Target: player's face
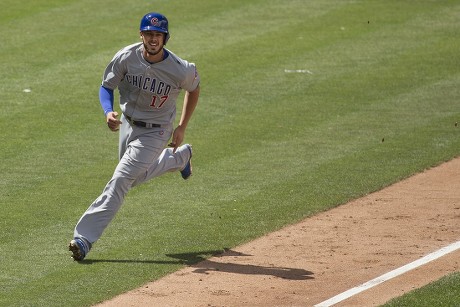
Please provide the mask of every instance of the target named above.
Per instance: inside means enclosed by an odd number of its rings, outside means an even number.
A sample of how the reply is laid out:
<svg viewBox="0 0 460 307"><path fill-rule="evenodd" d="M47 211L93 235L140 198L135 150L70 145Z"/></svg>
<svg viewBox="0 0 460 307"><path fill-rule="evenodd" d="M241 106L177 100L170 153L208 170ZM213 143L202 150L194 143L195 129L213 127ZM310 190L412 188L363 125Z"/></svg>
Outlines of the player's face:
<svg viewBox="0 0 460 307"><path fill-rule="evenodd" d="M162 51L164 44L164 38L165 34L160 32L154 31L144 31L142 32L141 33L141 37L143 42L145 53L146 51L149 56L154 56L158 54Z"/></svg>

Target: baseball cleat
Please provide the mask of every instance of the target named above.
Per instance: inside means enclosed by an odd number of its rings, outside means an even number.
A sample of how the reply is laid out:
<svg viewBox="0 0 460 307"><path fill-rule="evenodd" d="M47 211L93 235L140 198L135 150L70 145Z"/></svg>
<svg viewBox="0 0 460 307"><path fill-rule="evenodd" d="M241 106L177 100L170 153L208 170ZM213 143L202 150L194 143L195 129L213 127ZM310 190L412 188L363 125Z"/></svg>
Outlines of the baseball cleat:
<svg viewBox="0 0 460 307"><path fill-rule="evenodd" d="M70 241L69 247L69 251L73 252L71 257L76 261L81 261L85 258L86 254L84 247L84 243L79 239L77 238L75 239Z"/></svg>
<svg viewBox="0 0 460 307"><path fill-rule="evenodd" d="M191 145L186 145L190 152L190 156L188 161L184 168L180 172L182 176L183 179L186 180L192 175L192 166L191 162L192 154L192 150Z"/></svg>

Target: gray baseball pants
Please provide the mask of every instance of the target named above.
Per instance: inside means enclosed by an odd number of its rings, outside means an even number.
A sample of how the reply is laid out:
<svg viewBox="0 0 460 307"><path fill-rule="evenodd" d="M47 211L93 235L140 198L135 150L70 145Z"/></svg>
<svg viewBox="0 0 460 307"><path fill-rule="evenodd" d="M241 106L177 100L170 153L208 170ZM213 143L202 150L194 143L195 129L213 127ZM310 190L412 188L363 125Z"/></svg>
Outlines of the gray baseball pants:
<svg viewBox="0 0 460 307"><path fill-rule="evenodd" d="M133 126L122 116L121 120L119 146L119 155L120 159L112 177L105 187L102 193L90 206L82 216L75 227L74 234L74 238L82 238L89 248L99 239L105 229L115 216L122 204L125 196L131 188L167 172L180 170L184 168L190 157L190 151L187 144L180 146L174 154L172 148L165 148L172 134L173 130L172 126L157 128L146 128Z"/></svg>

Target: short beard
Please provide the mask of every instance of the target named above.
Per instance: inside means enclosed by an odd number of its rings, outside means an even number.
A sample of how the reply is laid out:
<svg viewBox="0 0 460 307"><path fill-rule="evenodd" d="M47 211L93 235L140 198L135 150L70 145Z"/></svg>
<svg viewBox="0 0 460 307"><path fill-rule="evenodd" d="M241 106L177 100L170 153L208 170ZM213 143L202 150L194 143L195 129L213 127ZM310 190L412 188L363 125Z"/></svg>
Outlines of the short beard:
<svg viewBox="0 0 460 307"><path fill-rule="evenodd" d="M144 49L149 55L154 56L161 52L163 49L163 47L160 48L157 52L153 52L149 51L149 50L146 44L144 43L143 42L144 48Z"/></svg>

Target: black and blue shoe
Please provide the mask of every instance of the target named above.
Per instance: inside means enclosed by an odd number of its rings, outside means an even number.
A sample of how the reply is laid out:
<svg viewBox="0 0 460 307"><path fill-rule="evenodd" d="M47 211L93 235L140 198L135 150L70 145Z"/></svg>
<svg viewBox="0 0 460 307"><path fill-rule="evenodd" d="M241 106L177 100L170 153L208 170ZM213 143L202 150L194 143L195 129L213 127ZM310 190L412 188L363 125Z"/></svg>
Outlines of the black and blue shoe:
<svg viewBox="0 0 460 307"><path fill-rule="evenodd" d="M188 161L184 168L180 171L182 178L185 180L189 179L192 174L192 166L191 162L192 154L192 149L191 145L187 145L189 144L186 145L190 152L190 156Z"/></svg>

